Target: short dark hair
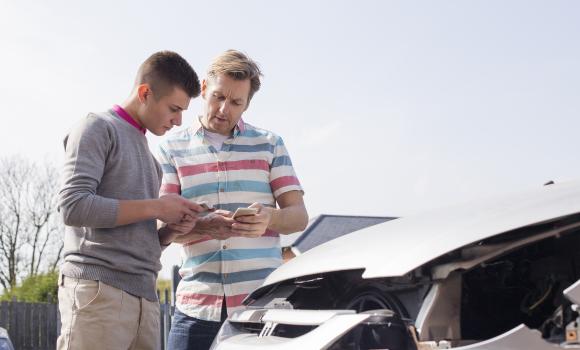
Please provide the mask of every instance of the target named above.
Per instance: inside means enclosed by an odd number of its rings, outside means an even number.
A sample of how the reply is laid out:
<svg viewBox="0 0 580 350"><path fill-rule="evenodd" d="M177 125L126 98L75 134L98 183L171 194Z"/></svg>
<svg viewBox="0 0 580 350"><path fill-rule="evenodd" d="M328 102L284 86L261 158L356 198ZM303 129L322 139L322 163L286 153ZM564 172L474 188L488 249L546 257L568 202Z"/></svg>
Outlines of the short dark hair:
<svg viewBox="0 0 580 350"><path fill-rule="evenodd" d="M153 54L142 63L138 71L136 83L141 84L147 83L158 98L169 93L175 87L181 88L191 99L200 95L200 85L198 77L196 73L187 61L177 53L170 51L161 51Z"/></svg>

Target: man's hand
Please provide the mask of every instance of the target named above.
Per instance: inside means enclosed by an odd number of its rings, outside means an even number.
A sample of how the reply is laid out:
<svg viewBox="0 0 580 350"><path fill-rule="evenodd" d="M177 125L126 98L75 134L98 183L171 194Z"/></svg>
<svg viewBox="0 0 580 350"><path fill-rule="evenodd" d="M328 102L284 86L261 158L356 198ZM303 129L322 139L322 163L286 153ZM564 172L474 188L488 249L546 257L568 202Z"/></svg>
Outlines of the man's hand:
<svg viewBox="0 0 580 350"><path fill-rule="evenodd" d="M235 220L231 219L232 213L228 211L224 210L216 210L215 212L207 214L203 217L199 218L195 229L195 233L206 235L218 240L224 240L232 236L232 232L231 227Z"/></svg>
<svg viewBox="0 0 580 350"><path fill-rule="evenodd" d="M186 217L196 218L198 213L204 210L201 206L186 199L176 194L169 194L163 196L158 199L158 203L157 218L161 221L170 224L176 224L185 221Z"/></svg>
<svg viewBox="0 0 580 350"><path fill-rule="evenodd" d="M178 236L184 235L187 234L192 231L195 226L198 219L197 217L192 217L188 215L187 215L185 219L177 223L168 224L167 227Z"/></svg>
<svg viewBox="0 0 580 350"><path fill-rule="evenodd" d="M253 203L249 208L258 208L258 213L254 215L241 216L236 218L233 223L231 232L234 235L251 238L259 237L263 235L268 227L272 218L273 208L266 207L259 203Z"/></svg>
<svg viewBox="0 0 580 350"><path fill-rule="evenodd" d="M160 222L160 228L158 232L160 244L164 246L168 245L180 237L188 234L192 231L195 226L198 217L192 217L187 215L184 220L178 223L167 224L163 223L162 225Z"/></svg>

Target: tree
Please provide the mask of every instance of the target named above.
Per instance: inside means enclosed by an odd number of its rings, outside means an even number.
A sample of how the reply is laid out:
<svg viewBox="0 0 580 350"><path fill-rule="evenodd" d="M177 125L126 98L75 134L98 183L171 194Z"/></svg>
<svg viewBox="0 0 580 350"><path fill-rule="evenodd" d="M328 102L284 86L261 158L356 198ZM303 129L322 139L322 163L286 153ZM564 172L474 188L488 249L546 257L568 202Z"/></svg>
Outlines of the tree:
<svg viewBox="0 0 580 350"><path fill-rule="evenodd" d="M58 186L58 178L56 170L53 166L47 163L40 165L18 156L0 158L0 282L6 291L14 288L19 280L28 276L35 276L44 271L54 271L60 259L63 247L62 230L62 225L56 214L56 197Z"/></svg>
<svg viewBox="0 0 580 350"><path fill-rule="evenodd" d="M50 271L45 273L40 273L36 275L27 277L23 279L20 285L6 292L4 295L0 296L0 301L10 301L14 298L19 301L32 303L45 302L54 303L58 297L58 286L57 282L58 278L58 271Z"/></svg>

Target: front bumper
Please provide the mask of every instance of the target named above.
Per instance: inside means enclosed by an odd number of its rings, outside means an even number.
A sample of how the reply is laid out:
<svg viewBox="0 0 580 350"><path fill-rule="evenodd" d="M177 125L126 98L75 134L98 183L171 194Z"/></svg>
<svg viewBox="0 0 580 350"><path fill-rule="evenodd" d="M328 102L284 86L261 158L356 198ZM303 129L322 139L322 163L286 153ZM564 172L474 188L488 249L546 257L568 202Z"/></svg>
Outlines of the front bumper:
<svg viewBox="0 0 580 350"><path fill-rule="evenodd" d="M371 314L357 314L351 310L295 310L273 309L259 309L255 310L247 310L236 313L224 323L217 336L211 349L225 350L230 349L242 350L249 349L273 349L277 350L304 349L322 349L330 346L355 326L368 319ZM306 333L294 338L283 337L274 335L277 328L281 326L286 327L313 327ZM254 332L248 331L255 324Z"/></svg>

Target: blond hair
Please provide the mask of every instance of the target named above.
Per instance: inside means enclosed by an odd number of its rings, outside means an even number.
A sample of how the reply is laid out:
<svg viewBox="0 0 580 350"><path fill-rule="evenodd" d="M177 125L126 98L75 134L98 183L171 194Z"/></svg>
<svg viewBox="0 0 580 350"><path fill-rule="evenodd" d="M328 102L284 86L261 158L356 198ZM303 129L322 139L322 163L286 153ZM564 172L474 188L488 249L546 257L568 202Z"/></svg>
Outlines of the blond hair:
<svg viewBox="0 0 580 350"><path fill-rule="evenodd" d="M216 79L218 75L224 74L236 80L250 80L250 90L248 98L248 103L261 86L260 77L262 74L257 63L241 52L236 50L228 50L215 58L208 69L207 74L208 78Z"/></svg>

